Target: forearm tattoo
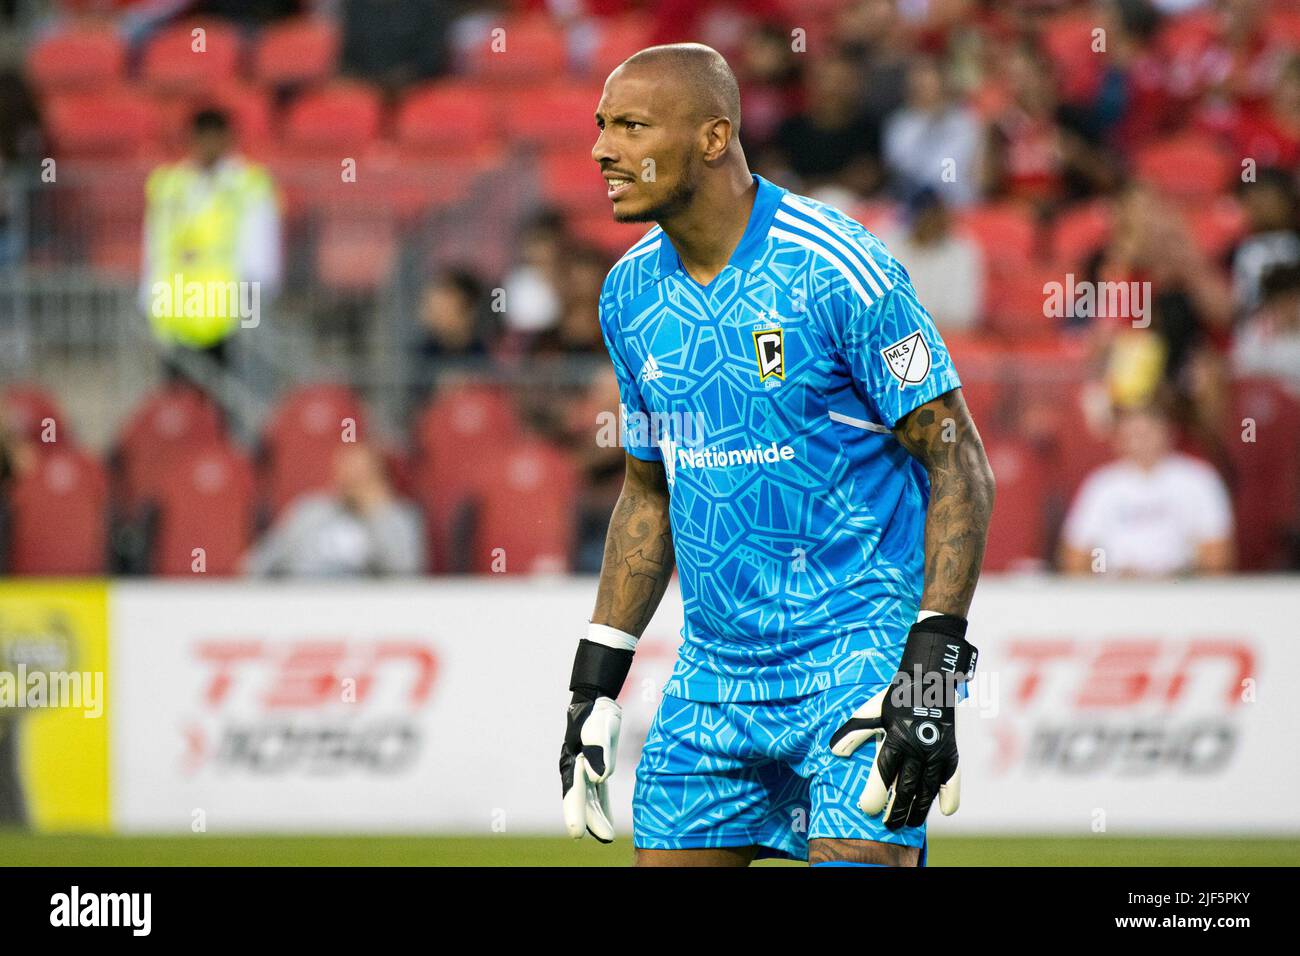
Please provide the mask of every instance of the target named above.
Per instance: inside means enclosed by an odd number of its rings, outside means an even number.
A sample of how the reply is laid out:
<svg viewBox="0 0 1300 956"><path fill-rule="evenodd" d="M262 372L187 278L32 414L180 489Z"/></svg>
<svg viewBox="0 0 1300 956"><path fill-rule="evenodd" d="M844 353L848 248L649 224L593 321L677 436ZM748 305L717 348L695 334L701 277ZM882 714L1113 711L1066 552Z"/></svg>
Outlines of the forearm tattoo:
<svg viewBox="0 0 1300 956"><path fill-rule="evenodd" d="M925 570L921 608L966 617L980 571L994 499L994 481L981 440L958 388L914 409L894 430L902 446L926 467L930 481L930 497L924 534Z"/></svg>
<svg viewBox="0 0 1300 956"><path fill-rule="evenodd" d="M673 572L674 554L670 525L668 489L661 465L651 463L630 466L629 474L610 520L596 602L592 621L640 636L656 610Z"/></svg>

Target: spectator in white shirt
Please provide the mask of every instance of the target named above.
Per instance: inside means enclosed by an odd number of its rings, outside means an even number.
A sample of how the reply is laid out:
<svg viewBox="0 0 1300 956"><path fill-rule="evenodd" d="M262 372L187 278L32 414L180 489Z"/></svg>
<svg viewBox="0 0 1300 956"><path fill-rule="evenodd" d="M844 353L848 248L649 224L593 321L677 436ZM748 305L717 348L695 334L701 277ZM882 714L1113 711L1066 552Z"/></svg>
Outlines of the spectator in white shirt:
<svg viewBox="0 0 1300 956"><path fill-rule="evenodd" d="M1258 311L1239 325L1234 338L1232 357L1234 369L1239 375L1273 377L1295 394L1300 396L1300 264L1275 266L1266 274L1262 283L1262 304Z"/></svg>
<svg viewBox="0 0 1300 956"><path fill-rule="evenodd" d="M245 561L245 571L252 576L327 577L392 576L416 575L424 570L425 548L421 515L413 505L396 496L387 478L383 461L377 452L363 445L345 445L334 460L334 482L332 490L308 494L294 501Z"/></svg>
<svg viewBox="0 0 1300 956"><path fill-rule="evenodd" d="M1065 524L1060 561L1062 571L1072 574L1102 573L1127 577L1159 577L1190 574L1219 574L1232 569L1233 528L1231 504L1224 482L1209 464L1173 451L1172 426L1164 412L1153 405L1124 410L1116 424L1116 443L1120 459L1095 471L1086 479L1071 508Z"/></svg>
<svg viewBox="0 0 1300 956"><path fill-rule="evenodd" d="M920 57L913 62L908 74L907 103L888 117L883 132L883 151L886 164L899 192L906 194L924 186L934 187L948 204L956 206L969 204L979 198L984 131L974 111L958 103L951 93L939 62L929 57Z"/></svg>
<svg viewBox="0 0 1300 956"><path fill-rule="evenodd" d="M952 233L949 210L931 187L921 189L909 202L904 213L906 229L883 230L881 238L907 271L920 298L942 332L972 331L979 324L984 293L985 262L979 245L968 237Z"/></svg>

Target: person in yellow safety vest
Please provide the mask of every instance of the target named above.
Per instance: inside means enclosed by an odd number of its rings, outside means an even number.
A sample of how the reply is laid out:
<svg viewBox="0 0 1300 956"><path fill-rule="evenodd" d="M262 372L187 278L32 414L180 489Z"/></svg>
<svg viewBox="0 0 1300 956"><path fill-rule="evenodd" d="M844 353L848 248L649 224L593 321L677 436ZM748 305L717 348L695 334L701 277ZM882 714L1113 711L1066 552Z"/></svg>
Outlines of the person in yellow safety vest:
<svg viewBox="0 0 1300 956"><path fill-rule="evenodd" d="M194 115L191 125L191 150L186 159L154 169L147 181L141 298L157 338L169 349L182 348L205 351L225 365L227 339L242 322L248 328L260 321L260 310L279 285L281 270L280 219L276 188L264 167L233 154L230 121L222 111L204 108Z"/></svg>

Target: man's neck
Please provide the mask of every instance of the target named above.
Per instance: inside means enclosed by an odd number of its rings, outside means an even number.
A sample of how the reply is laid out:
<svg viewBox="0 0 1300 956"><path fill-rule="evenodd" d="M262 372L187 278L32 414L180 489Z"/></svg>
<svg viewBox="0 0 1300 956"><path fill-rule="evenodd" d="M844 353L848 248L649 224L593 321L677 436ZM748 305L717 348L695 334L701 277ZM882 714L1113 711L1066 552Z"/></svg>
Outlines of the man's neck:
<svg viewBox="0 0 1300 956"><path fill-rule="evenodd" d="M748 169L742 166L712 189L701 188L696 194L689 208L680 215L659 223L673 244L688 274L702 285L706 285L724 269L745 233L757 194L757 185Z"/></svg>

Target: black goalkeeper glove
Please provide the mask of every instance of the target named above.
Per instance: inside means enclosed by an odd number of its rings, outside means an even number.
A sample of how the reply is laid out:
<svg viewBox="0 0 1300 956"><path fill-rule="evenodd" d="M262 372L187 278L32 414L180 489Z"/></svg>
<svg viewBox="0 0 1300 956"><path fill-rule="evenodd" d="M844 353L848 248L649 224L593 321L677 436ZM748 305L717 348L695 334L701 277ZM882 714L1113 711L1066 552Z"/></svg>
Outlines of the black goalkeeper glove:
<svg viewBox="0 0 1300 956"><path fill-rule="evenodd" d="M566 731L559 762L564 818L569 835L578 840L586 831L600 842L608 843L614 840L607 793L607 781L614 768L622 712L616 700L631 666L634 652L585 639L579 642L570 684L573 696L567 712ZM635 638L615 631L614 635L621 635L635 645Z"/></svg>
<svg viewBox="0 0 1300 956"><path fill-rule="evenodd" d="M960 777L955 725L956 689L974 676L978 650L965 640L967 621L953 615L934 615L915 623L910 630L900 666L890 685L862 706L831 737L832 754L848 758L867 738L878 737L878 751L859 807L872 816L884 812L888 830L922 825L937 794L942 814L952 815L960 804Z"/></svg>

